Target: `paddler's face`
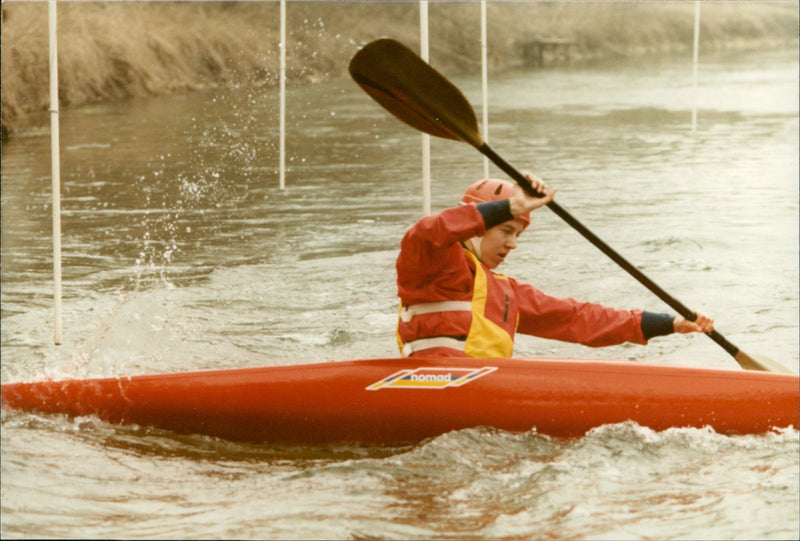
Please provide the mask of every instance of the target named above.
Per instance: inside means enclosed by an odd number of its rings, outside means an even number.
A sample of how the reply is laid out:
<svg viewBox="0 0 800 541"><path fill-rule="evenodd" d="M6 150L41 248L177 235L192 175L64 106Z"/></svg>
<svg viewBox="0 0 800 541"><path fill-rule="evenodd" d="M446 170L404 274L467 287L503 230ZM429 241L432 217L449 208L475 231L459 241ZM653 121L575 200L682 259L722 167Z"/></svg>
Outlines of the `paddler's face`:
<svg viewBox="0 0 800 541"><path fill-rule="evenodd" d="M485 234L480 244L480 250L483 263L492 270L502 263L511 251L517 247L517 239L525 227L523 223L518 220L510 220L489 229Z"/></svg>

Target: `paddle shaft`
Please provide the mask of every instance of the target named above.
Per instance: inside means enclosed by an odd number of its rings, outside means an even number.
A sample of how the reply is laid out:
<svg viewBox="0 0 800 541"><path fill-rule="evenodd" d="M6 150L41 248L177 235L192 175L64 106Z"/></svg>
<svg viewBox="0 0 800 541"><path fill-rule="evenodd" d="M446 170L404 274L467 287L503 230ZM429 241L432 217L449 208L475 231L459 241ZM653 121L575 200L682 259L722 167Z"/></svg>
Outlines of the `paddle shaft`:
<svg viewBox="0 0 800 541"><path fill-rule="evenodd" d="M591 231L570 213L553 200L546 206L622 268L687 320L694 321L697 317L695 313L678 300L669 294L637 268ZM542 197L531 189L529 180L520 172L490 148L488 144L484 143L476 148L519 184L530 195ZM714 330L706 334L728 352L732 356L736 357L740 350L717 331Z"/></svg>

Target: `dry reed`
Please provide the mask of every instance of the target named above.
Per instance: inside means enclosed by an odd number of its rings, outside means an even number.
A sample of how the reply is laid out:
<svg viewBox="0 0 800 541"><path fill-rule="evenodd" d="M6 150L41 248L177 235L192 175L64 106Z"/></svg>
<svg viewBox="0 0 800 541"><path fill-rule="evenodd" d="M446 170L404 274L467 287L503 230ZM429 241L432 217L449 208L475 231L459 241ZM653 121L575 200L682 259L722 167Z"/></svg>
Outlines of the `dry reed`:
<svg viewBox="0 0 800 541"><path fill-rule="evenodd" d="M60 104L66 107L102 100L182 92L222 84L275 85L279 59L279 2L70 2L58 4ZM693 2L490 2L488 8L491 70L502 70L522 62L520 45L537 34L574 39L576 56L583 59L692 50ZM415 46L419 39L419 9L416 2L288 2L287 75L292 83L344 76L347 61L361 44L385 34ZM4 135L24 114L49 108L47 3L13 2L2 4L2 122ZM704 2L700 45L705 50L733 47L784 46L798 42L798 2ZM479 5L475 2L434 2L430 4L431 54L438 66L451 70L476 70L479 65Z"/></svg>

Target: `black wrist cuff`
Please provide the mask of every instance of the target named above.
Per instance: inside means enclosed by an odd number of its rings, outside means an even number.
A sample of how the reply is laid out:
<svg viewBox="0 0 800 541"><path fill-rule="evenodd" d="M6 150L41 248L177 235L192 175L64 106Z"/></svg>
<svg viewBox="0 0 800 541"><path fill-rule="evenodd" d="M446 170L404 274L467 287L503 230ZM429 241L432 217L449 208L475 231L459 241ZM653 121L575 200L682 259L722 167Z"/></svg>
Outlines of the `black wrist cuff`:
<svg viewBox="0 0 800 541"><path fill-rule="evenodd" d="M641 321L641 328L645 341L654 337L668 335L674 333L673 321L674 323L674 316L667 314L643 311Z"/></svg>
<svg viewBox="0 0 800 541"><path fill-rule="evenodd" d="M506 221L514 219L514 217L511 213L510 208L510 201L507 199L487 202L477 204L477 208L482 216L487 230Z"/></svg>

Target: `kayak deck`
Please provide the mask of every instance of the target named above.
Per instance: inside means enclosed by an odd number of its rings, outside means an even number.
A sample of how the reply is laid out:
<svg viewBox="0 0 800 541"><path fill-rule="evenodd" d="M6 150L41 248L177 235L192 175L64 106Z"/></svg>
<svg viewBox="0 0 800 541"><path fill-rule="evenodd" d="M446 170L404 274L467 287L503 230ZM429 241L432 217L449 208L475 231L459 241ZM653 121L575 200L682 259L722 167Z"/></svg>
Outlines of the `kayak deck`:
<svg viewBox="0 0 800 541"><path fill-rule="evenodd" d="M798 427L800 384L796 375L664 366L618 361L519 359L415 358L380 359L76 380L3 383L1 394L3 408L82 416L92 414L109 423L159 427L181 433L198 433L237 441L313 443L350 442L391 444L414 442L455 430L485 425L517 433L531 430L557 437L578 437L598 426L630 420L658 431L676 427L711 427L719 433L763 433L775 428Z"/></svg>

